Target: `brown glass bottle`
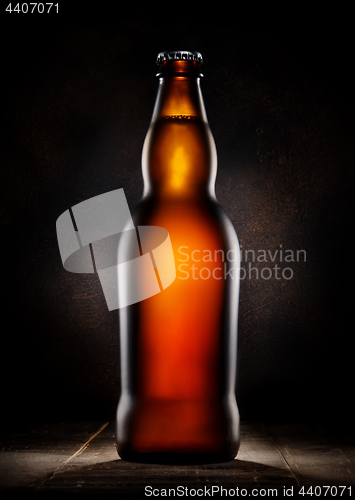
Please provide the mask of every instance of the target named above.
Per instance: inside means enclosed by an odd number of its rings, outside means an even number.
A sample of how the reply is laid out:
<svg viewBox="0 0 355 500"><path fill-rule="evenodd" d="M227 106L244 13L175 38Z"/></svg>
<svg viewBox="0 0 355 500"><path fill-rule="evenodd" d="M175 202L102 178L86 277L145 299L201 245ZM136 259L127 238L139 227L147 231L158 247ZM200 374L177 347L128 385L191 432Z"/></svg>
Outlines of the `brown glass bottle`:
<svg viewBox="0 0 355 500"><path fill-rule="evenodd" d="M147 462L209 462L234 459L239 447L239 414L235 397L239 279L239 244L232 224L217 201L215 194L217 159L215 144L207 120L200 88L200 66L203 58L196 52L171 52L159 54L159 88L152 119L143 147L142 162L144 189L142 200L133 214L135 226L160 226L168 230L173 248L177 277L168 288L150 298L119 310L121 371L121 395L117 411L116 439L118 452L122 459Z"/></svg>

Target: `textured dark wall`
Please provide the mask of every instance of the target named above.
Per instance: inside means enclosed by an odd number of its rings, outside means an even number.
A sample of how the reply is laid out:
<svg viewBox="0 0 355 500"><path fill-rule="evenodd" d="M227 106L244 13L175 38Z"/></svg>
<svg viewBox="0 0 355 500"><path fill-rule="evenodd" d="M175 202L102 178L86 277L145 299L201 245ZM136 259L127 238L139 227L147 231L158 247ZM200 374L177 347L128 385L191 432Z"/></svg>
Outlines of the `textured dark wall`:
<svg viewBox="0 0 355 500"><path fill-rule="evenodd" d="M287 420L302 419L350 424L354 414L351 403L353 326L349 322L353 296L351 251L354 199L354 99L349 77L347 40L345 33L330 41L326 28L303 26L302 37L286 26L278 29L201 21L198 27L188 21L162 26L146 19L118 20L116 25L74 26L33 30L8 28L3 36L5 45L3 94L5 107L1 170L2 286L2 415L7 422L113 417L119 395L117 311L108 312L97 275L70 274L63 269L57 245L55 222L60 214L78 202L114 189L124 188L131 210L139 202L142 186L140 163L141 148L150 120L157 89L155 58L159 51L169 49L199 50L204 56L203 96L219 156L217 197L234 224L243 250L306 250L306 262L275 262L281 267L292 267L293 279L244 279L241 284L238 395L242 418ZM256 267L274 267L270 262L252 264Z"/></svg>

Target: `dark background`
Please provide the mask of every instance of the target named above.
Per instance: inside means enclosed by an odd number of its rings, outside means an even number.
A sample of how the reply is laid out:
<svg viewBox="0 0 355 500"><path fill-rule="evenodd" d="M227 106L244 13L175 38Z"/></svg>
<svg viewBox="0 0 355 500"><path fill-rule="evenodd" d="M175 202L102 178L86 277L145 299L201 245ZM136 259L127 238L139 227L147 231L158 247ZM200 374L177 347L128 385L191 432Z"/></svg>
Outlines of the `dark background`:
<svg viewBox="0 0 355 500"><path fill-rule="evenodd" d="M124 188L131 210L138 204L142 190L140 163L141 148L151 118L157 87L155 58L161 50L199 50L205 59L202 87L207 113L218 151L219 167L216 190L218 199L233 222L243 249L306 250L307 262L275 263L293 269L292 280L245 279L241 283L239 328L238 401L242 419L277 422L307 421L323 424L344 437L353 437L353 288L354 138L353 42L348 13L284 13L256 19L226 13L222 19L192 15L174 16L119 16L107 21L74 18L60 6L61 14L47 18L2 13L2 88L1 225L2 242L1 415L5 426L16 428L47 421L113 419L119 395L118 337L117 311L108 311L97 275L69 273L62 267L54 224L61 213L79 202L117 188Z"/></svg>

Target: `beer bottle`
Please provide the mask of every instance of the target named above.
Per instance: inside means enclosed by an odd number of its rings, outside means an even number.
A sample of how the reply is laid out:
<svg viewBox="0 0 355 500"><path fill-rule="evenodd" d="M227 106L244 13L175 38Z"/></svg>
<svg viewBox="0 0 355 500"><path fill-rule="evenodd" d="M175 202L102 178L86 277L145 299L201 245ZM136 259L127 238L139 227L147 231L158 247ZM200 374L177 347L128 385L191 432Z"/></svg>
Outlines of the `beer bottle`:
<svg viewBox="0 0 355 500"><path fill-rule="evenodd" d="M118 453L123 460L162 463L201 463L230 460L236 456L239 445L239 414L235 397L239 279L239 244L233 225L217 201L215 194L217 163L216 147L208 124L200 87L202 56L199 52L177 51L160 53L157 58L159 86L152 119L143 145L142 162L144 189L142 200L132 215L135 226L161 226L169 232L176 264L176 279L167 289L147 299L119 310L120 337L121 395L117 411L116 441Z"/></svg>

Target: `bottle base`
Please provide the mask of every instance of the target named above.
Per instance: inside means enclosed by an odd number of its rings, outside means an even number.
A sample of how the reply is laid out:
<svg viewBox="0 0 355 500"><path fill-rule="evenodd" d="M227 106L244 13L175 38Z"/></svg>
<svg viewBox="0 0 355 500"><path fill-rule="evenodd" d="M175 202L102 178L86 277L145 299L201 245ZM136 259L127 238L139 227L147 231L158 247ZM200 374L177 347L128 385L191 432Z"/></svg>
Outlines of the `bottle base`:
<svg viewBox="0 0 355 500"><path fill-rule="evenodd" d="M227 462L235 459L237 453L231 454L226 453L206 452L185 453L183 452L147 452L125 451L117 449L118 454L123 461L131 462L152 464L187 465L197 465Z"/></svg>

